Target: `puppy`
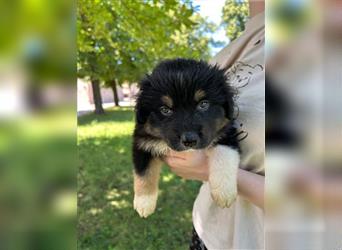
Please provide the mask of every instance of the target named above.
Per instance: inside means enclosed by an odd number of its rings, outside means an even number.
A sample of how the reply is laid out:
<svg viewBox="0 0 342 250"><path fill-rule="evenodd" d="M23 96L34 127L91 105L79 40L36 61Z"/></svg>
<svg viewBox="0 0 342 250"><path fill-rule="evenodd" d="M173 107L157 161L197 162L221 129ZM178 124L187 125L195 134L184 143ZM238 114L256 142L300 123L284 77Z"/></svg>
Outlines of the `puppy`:
<svg viewBox="0 0 342 250"><path fill-rule="evenodd" d="M141 217L146 217L153 213L157 203L159 175L163 157L171 150L179 151L204 149L208 157L209 171L209 182L213 200L221 207L228 207L236 200L237 190L236 180L240 157L236 129L233 125L234 98L234 91L228 84L225 71L202 61L198 61L187 59L164 60L148 75L140 82L140 91L138 95L136 106L136 122L133 139L134 185L134 207Z"/></svg>

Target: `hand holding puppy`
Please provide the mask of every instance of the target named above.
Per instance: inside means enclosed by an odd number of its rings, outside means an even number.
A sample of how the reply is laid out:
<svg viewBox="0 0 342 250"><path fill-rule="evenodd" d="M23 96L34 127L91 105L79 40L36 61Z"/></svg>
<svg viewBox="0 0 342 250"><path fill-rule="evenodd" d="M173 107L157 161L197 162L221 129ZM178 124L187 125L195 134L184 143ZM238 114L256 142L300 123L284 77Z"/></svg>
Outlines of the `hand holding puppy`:
<svg viewBox="0 0 342 250"><path fill-rule="evenodd" d="M197 150L195 151L187 151L179 152L173 151L168 154L164 159L164 160L169 166L172 172L181 177L187 179L193 180L208 181L209 177L209 169L208 158L204 150ZM237 178L237 183L238 193L245 198L262 209L264 208L264 177L247 171L242 169L238 169Z"/></svg>
<svg viewBox="0 0 342 250"><path fill-rule="evenodd" d="M237 191L236 177L238 168L239 156L236 151L224 146L219 146L214 148L205 150L184 151L180 152L172 151L164 158L165 162L169 165L172 171L178 175L186 179L191 179L195 180L208 181L211 188L211 195L214 201L221 207L229 207L234 201L236 199Z"/></svg>
<svg viewBox="0 0 342 250"><path fill-rule="evenodd" d="M181 151L183 152L172 151L163 159L169 166L172 171L179 176L186 179L204 181L208 181L209 172L208 159L207 155L205 154L204 150L198 150L194 151Z"/></svg>

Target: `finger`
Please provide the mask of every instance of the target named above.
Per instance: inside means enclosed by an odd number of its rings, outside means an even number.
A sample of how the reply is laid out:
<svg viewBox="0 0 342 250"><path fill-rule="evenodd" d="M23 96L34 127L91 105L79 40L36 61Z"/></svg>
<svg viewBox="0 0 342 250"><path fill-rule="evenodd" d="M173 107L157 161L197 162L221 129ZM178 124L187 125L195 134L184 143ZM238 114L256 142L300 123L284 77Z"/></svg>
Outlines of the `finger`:
<svg viewBox="0 0 342 250"><path fill-rule="evenodd" d="M182 151L184 152L179 152L171 150L168 155L168 156L178 158L185 160L187 156L186 152Z"/></svg>
<svg viewBox="0 0 342 250"><path fill-rule="evenodd" d="M188 165L186 161L181 160L177 159L174 159L172 163L171 161L171 166L176 169L176 168L179 169L183 170L184 171L189 171L187 170L191 169Z"/></svg>
<svg viewBox="0 0 342 250"><path fill-rule="evenodd" d="M170 167L182 167L184 166L185 162L182 158L172 157L165 157L164 160Z"/></svg>

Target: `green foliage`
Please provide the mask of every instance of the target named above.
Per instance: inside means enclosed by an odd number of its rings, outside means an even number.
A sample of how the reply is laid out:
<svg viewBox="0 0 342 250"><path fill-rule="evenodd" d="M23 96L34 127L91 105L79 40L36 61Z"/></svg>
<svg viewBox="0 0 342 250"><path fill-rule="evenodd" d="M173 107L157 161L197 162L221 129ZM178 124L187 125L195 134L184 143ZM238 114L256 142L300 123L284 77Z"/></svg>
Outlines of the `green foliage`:
<svg viewBox="0 0 342 250"><path fill-rule="evenodd" d="M40 84L47 82L52 79L61 83L69 83L68 80L74 79L75 73L75 52L74 43L76 34L74 28L75 24L74 9L75 4L74 1L54 1L37 0L33 1L0 1L0 40L1 68L5 63L24 66L31 78Z"/></svg>
<svg viewBox="0 0 342 250"><path fill-rule="evenodd" d="M128 1L118 0L114 1L96 0L79 0L78 5L77 19L78 35L78 71L79 77L86 77L109 81L116 78L120 84L124 81L132 82L136 81L144 74L150 71L157 62L165 58L188 57L199 59L208 59L210 39L204 34L214 28L194 12L194 8L189 1L153 1L149 0L143 1Z"/></svg>
<svg viewBox="0 0 342 250"><path fill-rule="evenodd" d="M78 139L79 158L78 185L78 248L91 250L128 249L187 249L192 229L192 208L200 183L195 181L186 181L177 177L164 167L161 175L159 199L156 212L146 219L140 218L133 208L133 183L131 153L131 141L134 124L134 114L132 108L116 108L108 111L103 115L87 115L79 118Z"/></svg>
<svg viewBox="0 0 342 250"><path fill-rule="evenodd" d="M248 0L226 0L225 4L222 10L222 24L225 28L226 32L226 34L231 41L237 38L242 33L245 28L245 24L248 18L249 14L249 9Z"/></svg>

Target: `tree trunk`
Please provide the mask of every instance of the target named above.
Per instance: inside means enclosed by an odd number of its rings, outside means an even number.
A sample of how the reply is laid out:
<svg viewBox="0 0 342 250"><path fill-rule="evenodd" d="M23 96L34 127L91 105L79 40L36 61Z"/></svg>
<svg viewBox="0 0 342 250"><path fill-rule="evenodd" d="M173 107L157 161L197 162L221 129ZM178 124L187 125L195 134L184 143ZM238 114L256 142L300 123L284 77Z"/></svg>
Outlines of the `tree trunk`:
<svg viewBox="0 0 342 250"><path fill-rule="evenodd" d="M104 110L102 106L102 99L100 90L99 81L100 80L93 80L91 81L92 87L93 96L95 107L95 114L104 114Z"/></svg>
<svg viewBox="0 0 342 250"><path fill-rule="evenodd" d="M117 89L117 80L113 80L111 81L111 85L113 92L114 102L115 106L119 106L119 101Z"/></svg>

